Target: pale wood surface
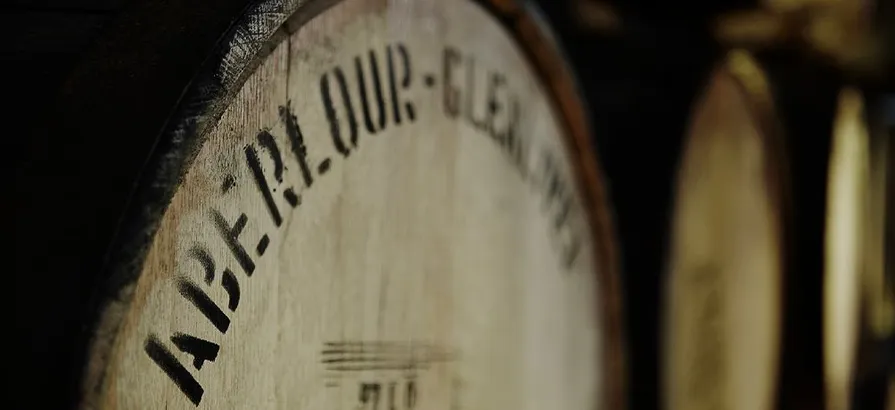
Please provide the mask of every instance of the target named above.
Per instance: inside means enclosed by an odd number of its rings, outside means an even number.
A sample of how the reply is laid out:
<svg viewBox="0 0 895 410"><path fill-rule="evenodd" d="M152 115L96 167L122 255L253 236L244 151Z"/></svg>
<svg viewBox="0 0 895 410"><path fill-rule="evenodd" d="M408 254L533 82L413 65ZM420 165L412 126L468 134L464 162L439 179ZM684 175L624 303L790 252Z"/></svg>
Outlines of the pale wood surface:
<svg viewBox="0 0 895 410"><path fill-rule="evenodd" d="M827 408L833 410L852 408L854 387L861 379L863 357L869 353L859 351L866 340L885 340L891 337L895 323L895 303L893 299L891 283L887 283L885 275L886 265L886 219L891 217L892 210L887 208L887 172L890 150L888 136L877 127L868 126L864 96L857 89L845 88L840 93L829 166L825 252L824 295L824 356Z"/></svg>
<svg viewBox="0 0 895 410"><path fill-rule="evenodd" d="M701 99L696 104L678 177L677 194L671 238L666 286L664 335L666 362L663 382L667 409L728 409L755 410L772 408L775 394L781 315L782 235L777 175L772 171L777 168L768 128L760 120L756 103L762 96L753 97L745 91L759 89L766 85L750 63L747 70L732 64L745 62L742 55L737 54L713 74ZM750 72L753 80L742 82L733 72Z"/></svg>
<svg viewBox="0 0 895 410"><path fill-rule="evenodd" d="M610 240L592 236L555 112L522 53L505 30L478 6L463 0L402 2L347 0L300 28L267 57L214 128L169 206L137 283L107 312L94 348L86 385L87 408L195 408L189 398L146 352L152 334L203 388L199 408L388 408L394 396L396 409L514 408L519 409L593 409L601 400L603 335L593 242ZM370 133L362 109L354 58L361 57L374 130L379 118L368 54L375 52L385 109L384 129ZM180 332L219 346L214 359L197 369L191 356L177 349L170 336ZM238 239L255 265L252 274L240 263L213 221L217 210L231 230L243 213L247 219ZM209 320L177 286L193 283L227 319L226 332ZM338 152L321 98L321 78L326 73L347 155ZM248 164L246 146L255 151L281 221L277 225ZM343 70L357 122L358 138L354 146L334 67ZM475 127L465 114L480 119L488 114L489 79L497 72L493 126ZM307 151L297 155L284 119L283 112L295 114ZM262 129L274 137L284 169L279 182L272 152L258 136ZM459 90L460 115L453 119L446 108L445 87ZM239 305L230 310L225 270L231 271L239 286ZM213 278L205 284L206 273L194 250L199 247L214 261ZM519 109L513 138L506 135L514 103ZM298 156L306 157L312 183L307 185ZM409 82L404 82L403 49L410 60ZM397 121L391 85L396 85L401 123ZM289 188L301 201L294 208L286 193ZM381 383L376 406L373 388L362 383ZM260 243L265 234L270 242L262 254ZM390 80L388 61L393 63L395 81Z"/></svg>
<svg viewBox="0 0 895 410"><path fill-rule="evenodd" d="M868 130L862 119L864 106L861 95L855 90L846 89L841 94L834 130L828 180L827 229L825 241L824 310L824 364L827 408L834 410L850 409L851 393L859 331L861 280L865 266L865 248L874 245L866 241L869 218L871 214L868 188L870 171Z"/></svg>

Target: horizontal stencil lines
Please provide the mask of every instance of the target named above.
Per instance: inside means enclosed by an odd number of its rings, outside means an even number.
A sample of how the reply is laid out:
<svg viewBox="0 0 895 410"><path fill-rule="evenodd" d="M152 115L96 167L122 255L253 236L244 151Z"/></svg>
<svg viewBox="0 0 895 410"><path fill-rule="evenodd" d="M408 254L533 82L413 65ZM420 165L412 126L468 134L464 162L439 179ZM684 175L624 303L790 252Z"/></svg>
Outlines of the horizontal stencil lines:
<svg viewBox="0 0 895 410"><path fill-rule="evenodd" d="M362 341L325 342L321 354L321 362L327 371L340 372L387 370L399 370L411 371L421 369L428 369L432 364L446 362L453 359L453 355L446 349L428 343L420 342Z"/></svg>

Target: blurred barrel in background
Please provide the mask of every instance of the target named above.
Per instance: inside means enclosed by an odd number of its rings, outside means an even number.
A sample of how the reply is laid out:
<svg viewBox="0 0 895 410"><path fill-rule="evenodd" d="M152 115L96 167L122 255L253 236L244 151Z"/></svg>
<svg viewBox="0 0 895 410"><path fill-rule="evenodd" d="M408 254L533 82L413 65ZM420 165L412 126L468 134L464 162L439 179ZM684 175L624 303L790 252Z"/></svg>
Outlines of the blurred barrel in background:
<svg viewBox="0 0 895 410"><path fill-rule="evenodd" d="M669 250L664 305L664 387L665 407L669 409L772 409L777 390L782 315L782 287L788 248L789 185L781 132L767 78L753 58L743 51L732 51L707 81L704 94L695 105L684 153L680 162Z"/></svg>

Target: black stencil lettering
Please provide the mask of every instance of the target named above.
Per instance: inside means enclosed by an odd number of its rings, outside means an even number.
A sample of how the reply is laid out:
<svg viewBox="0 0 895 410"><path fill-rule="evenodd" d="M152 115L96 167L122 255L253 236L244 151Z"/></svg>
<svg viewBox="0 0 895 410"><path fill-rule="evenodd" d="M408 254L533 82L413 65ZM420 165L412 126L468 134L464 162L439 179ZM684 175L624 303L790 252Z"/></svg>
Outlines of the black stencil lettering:
<svg viewBox="0 0 895 410"><path fill-rule="evenodd" d="M424 77L424 83L427 88L431 88L434 87L436 80L434 75L430 74L426 74Z"/></svg>
<svg viewBox="0 0 895 410"><path fill-rule="evenodd" d="M505 139L506 148L513 162L521 173L523 178L526 178L528 174L528 167L525 162L528 152L528 147L525 140L524 141L518 131L519 127L520 111L518 99L512 98L510 105L510 113L509 126L507 130Z"/></svg>
<svg viewBox="0 0 895 410"><path fill-rule="evenodd" d="M220 348L220 345L193 336L181 333L177 333L171 337L171 341L182 351L194 357L193 364L196 369L200 371L205 361L215 361Z"/></svg>
<svg viewBox="0 0 895 410"><path fill-rule="evenodd" d="M392 46L387 46L387 52L389 79L389 85L391 97L394 120L396 124L402 124L402 117L400 109L400 99L397 88L398 81L395 71L395 64ZM406 48L403 44L397 44L395 47L401 59L401 65L403 69L403 75L401 78L401 88L408 91L411 84L411 68L409 54ZM415 110L412 102L405 102L404 107L410 122L415 121Z"/></svg>
<svg viewBox="0 0 895 410"><path fill-rule="evenodd" d="M266 130L261 130L256 137L262 147L269 151L274 164L274 175L277 182L280 183L283 181L283 172L284 168L281 153L277 145L274 137Z"/></svg>
<svg viewBox="0 0 895 410"><path fill-rule="evenodd" d="M147 339L144 346L144 350L147 354L164 372L179 388L184 395L197 407L201 401L204 391L200 383L193 376L173 355L169 350L162 345L155 335L150 335Z"/></svg>
<svg viewBox="0 0 895 410"><path fill-rule="evenodd" d="M222 285L229 297L228 304L229 310L233 311L237 310L240 299L240 291L239 284L236 277L230 269L225 269L222 278Z"/></svg>
<svg viewBox="0 0 895 410"><path fill-rule="evenodd" d="M388 363L384 364L363 364L331 365L327 366L328 370L343 372L357 372L381 370L391 370L411 372L420 369L428 369L431 365L428 363L421 364L417 363Z"/></svg>
<svg viewBox="0 0 895 410"><path fill-rule="evenodd" d="M389 88L394 121L397 125L401 123L400 103L399 103L397 87L397 80L394 67L395 66L392 46L388 46L386 50L387 56L387 66L389 78Z"/></svg>
<svg viewBox="0 0 895 410"><path fill-rule="evenodd" d="M330 169L331 161L329 158L325 158L319 165L318 163L318 173L321 175L325 174Z"/></svg>
<svg viewBox="0 0 895 410"><path fill-rule="evenodd" d="M309 166L307 148L304 142L303 135L298 124L296 115L291 111L291 100L286 105L279 107L279 115L281 120L284 124L291 144L292 151L298 161L303 180L306 186L309 187L313 184L313 178ZM290 203L294 208L296 204L290 201ZM329 116L329 107L327 111ZM326 106L326 98L324 102ZM291 192L291 189L286 190Z"/></svg>
<svg viewBox="0 0 895 410"><path fill-rule="evenodd" d="M388 408L390 410L396 410L395 399L396 386L396 382L390 382L388 385L388 394L387 392Z"/></svg>
<svg viewBox="0 0 895 410"><path fill-rule="evenodd" d="M327 118L330 125L330 130L335 149L346 158L350 152L341 136L341 132L337 113L333 104L329 82L329 74L324 74L321 78L320 82L321 94ZM345 78L341 69L337 67L333 70L339 87L349 126L350 138L352 145L356 146L357 138L357 125Z"/></svg>
<svg viewBox="0 0 895 410"><path fill-rule="evenodd" d="M572 200L565 182L561 177L559 170L553 156L546 152L544 156L545 184L545 197L547 208L553 210L553 227L557 232L559 238L562 255L562 261L566 269L571 269L580 251L580 238L571 230L573 229L567 222L572 210Z"/></svg>
<svg viewBox="0 0 895 410"><path fill-rule="evenodd" d="M325 111L330 127L330 131L334 145L339 153L346 157L347 157L350 152L342 140L337 115L331 97L328 74L324 74L321 78L320 83L321 95Z"/></svg>
<svg viewBox="0 0 895 410"><path fill-rule="evenodd" d="M399 43L397 45L397 49L401 57L404 74L401 83L402 89L409 90L411 84L412 74L409 53L404 45ZM412 123L415 119L415 110L413 105L410 101L404 103L408 118ZM396 120L396 123L400 124L400 120Z"/></svg>
<svg viewBox="0 0 895 410"><path fill-rule="evenodd" d="M293 208L297 207L300 203L300 197L296 195L292 188L288 188L283 193L284 197L287 201Z"/></svg>
<svg viewBox="0 0 895 410"><path fill-rule="evenodd" d="M344 105L349 126L350 136L350 141L353 147L357 147L358 133L358 127L346 79L343 72L340 67L336 67L333 71L339 87L341 97Z"/></svg>
<svg viewBox="0 0 895 410"><path fill-rule="evenodd" d="M282 217L275 203L269 186L263 173L259 159L256 151L252 145L247 145L245 149L246 160L252 173L257 186L263 197L274 224L278 227L282 224ZM258 140L263 140L265 135L272 140L270 134L263 130L258 136ZM282 162L278 167L281 180L282 168Z"/></svg>
<svg viewBox="0 0 895 410"><path fill-rule="evenodd" d="M369 50L369 61L370 73L373 81L374 91L378 113L378 129L374 124L371 117L370 106L361 56L355 56L355 68L360 96L365 125L366 129L370 134L374 134L385 127L386 116L386 112L379 71L378 62L374 50Z"/></svg>
<svg viewBox="0 0 895 410"><path fill-rule="evenodd" d="M544 201L544 205L547 210L552 210L557 202L560 202L566 194L566 189L562 179L556 166L554 158L546 151L543 156L544 174L544 183L543 187Z"/></svg>
<svg viewBox="0 0 895 410"><path fill-rule="evenodd" d="M405 395L405 405L406 409L410 410L415 408L416 403L417 399L417 392L415 380L412 379L407 381Z"/></svg>
<svg viewBox="0 0 895 410"><path fill-rule="evenodd" d="M251 276L255 269L255 265L248 253L239 241L239 236L247 222L247 216L242 212L234 226L230 227L223 216L216 210L212 210L211 214L213 221L228 247L231 251L247 275Z"/></svg>
<svg viewBox="0 0 895 410"><path fill-rule="evenodd" d="M498 92L506 83L505 79L502 74L496 73L492 73L489 78L487 97L487 112L486 121L490 135L496 139L500 145L506 146L506 133L500 133L496 128L495 121L497 116L501 111L503 107L498 98Z"/></svg>
<svg viewBox="0 0 895 410"><path fill-rule="evenodd" d="M568 224L568 219L572 212L572 199L565 196L559 205L559 209L554 216L554 226L560 239L564 267L568 270L571 268L579 253L581 244L580 239L574 230L574 225Z"/></svg>
<svg viewBox="0 0 895 410"><path fill-rule="evenodd" d="M559 201L558 210L555 214L553 224L554 229L559 230L564 226L565 226L572 209L572 198L565 194Z"/></svg>
<svg viewBox="0 0 895 410"><path fill-rule="evenodd" d="M461 63L460 53L455 49L449 46L444 48L443 61L443 70L442 74L443 90L443 101L445 112L450 118L457 118L460 113L460 89L454 85L453 79L454 77L454 68Z"/></svg>
<svg viewBox="0 0 895 410"><path fill-rule="evenodd" d="M208 251L204 248L197 245L190 250L190 256L198 260L202 265L205 272L204 278L205 284L211 284L214 278L215 264ZM238 304L239 298L239 287L231 270L225 269L222 281L222 285L227 292L230 300L229 305L231 311L235 309Z"/></svg>
<svg viewBox="0 0 895 410"><path fill-rule="evenodd" d="M375 410L378 408L378 403L380 395L381 385L378 383L361 383L360 387L359 396L360 403L362 408L367 407L363 405L368 403L372 403L372 409Z"/></svg>
<svg viewBox="0 0 895 410"><path fill-rule="evenodd" d="M235 186L236 182L234 176L229 174L227 175L226 175L223 182L222 183L221 189L222 193L226 193Z"/></svg>
<svg viewBox="0 0 895 410"><path fill-rule="evenodd" d="M483 132L488 132L487 113L484 119L479 119L475 118L475 106L476 86L477 82L475 80L476 75L475 66L475 61L473 57L467 55L466 62L466 80L465 95L464 112L467 119L475 128Z"/></svg>
<svg viewBox="0 0 895 410"><path fill-rule="evenodd" d="M207 294L194 284L186 280L178 280L178 289L180 294L189 301L222 333L226 333L230 324L230 320L222 310L209 298Z"/></svg>
<svg viewBox="0 0 895 410"><path fill-rule="evenodd" d="M205 248L195 244L189 251L189 256L197 260L202 265L204 272L204 280L206 284L211 284L214 278L215 264L209 253Z"/></svg>
<svg viewBox="0 0 895 410"><path fill-rule="evenodd" d="M560 198L566 194L566 188L551 158L548 163L548 177L547 194L548 206L552 205L556 201L560 200Z"/></svg>
<svg viewBox="0 0 895 410"><path fill-rule="evenodd" d="M564 246L563 257L564 268L569 271L573 266L576 259L580 252L581 245L580 238L576 235L570 232L569 237L569 242Z"/></svg>
<svg viewBox="0 0 895 410"><path fill-rule="evenodd" d="M269 244L269 237L265 233L259 241L256 247L256 251L259 256L263 256Z"/></svg>

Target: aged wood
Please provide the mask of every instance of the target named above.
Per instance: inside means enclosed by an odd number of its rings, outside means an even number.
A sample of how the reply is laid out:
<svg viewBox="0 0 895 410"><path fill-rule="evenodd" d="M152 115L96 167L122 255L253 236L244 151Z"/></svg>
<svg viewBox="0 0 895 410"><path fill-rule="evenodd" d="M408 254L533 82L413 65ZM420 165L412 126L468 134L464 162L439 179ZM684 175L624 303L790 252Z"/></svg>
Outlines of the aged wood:
<svg viewBox="0 0 895 410"><path fill-rule="evenodd" d="M852 87L841 91L835 124L829 170L824 285L824 355L827 409L844 410L855 407L855 389L876 377L886 378L887 371L876 351L880 343L886 350L895 329L895 296L890 278L886 279L886 219L892 217L887 195L890 143L888 135L873 123L868 124L867 105L861 93ZM867 392L859 400L886 400L867 397Z"/></svg>
<svg viewBox="0 0 895 410"><path fill-rule="evenodd" d="M611 236L595 163L587 148L582 112L558 63L543 65L547 49L526 52L512 35L535 36L533 20L518 19L510 31L492 13L524 13L508 2L490 9L466 0L400 2L345 0L304 23L300 18L272 38L278 40L208 132L168 205L138 275L104 308L91 348L84 386L84 408L378 408L403 409L504 408L619 408L620 350Z"/></svg>
<svg viewBox="0 0 895 410"><path fill-rule="evenodd" d="M667 409L771 409L776 387L781 315L781 288L784 252L783 227L783 180L781 170L779 131L775 125L767 82L760 68L746 53L734 51L712 76L704 95L696 105L679 171L666 284L664 389Z"/></svg>
<svg viewBox="0 0 895 410"><path fill-rule="evenodd" d="M868 210L869 150L868 130L863 121L864 107L860 94L854 90L845 90L840 97L840 105L835 127L830 165L828 197L828 213L825 258L824 317L824 354L827 406L830 410L844 410L850 408L851 383L854 375L854 362L858 342L860 285L864 262L864 241L868 225L865 217Z"/></svg>

